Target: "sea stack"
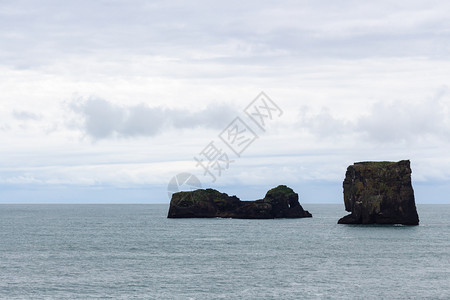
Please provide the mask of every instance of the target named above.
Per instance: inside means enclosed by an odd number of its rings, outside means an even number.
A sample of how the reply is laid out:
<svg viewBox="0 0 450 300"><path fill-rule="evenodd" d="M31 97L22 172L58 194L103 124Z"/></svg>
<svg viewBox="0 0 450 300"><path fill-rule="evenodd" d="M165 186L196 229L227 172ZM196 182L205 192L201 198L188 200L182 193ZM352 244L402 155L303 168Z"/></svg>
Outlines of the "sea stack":
<svg viewBox="0 0 450 300"><path fill-rule="evenodd" d="M250 219L294 218L312 217L311 214L303 209L298 200L298 194L285 185L281 185L268 191L264 199L253 201L242 201L235 196L230 196L213 189L200 189L188 192L179 192L172 195L168 214L168 218L211 218L216 217Z"/></svg>
<svg viewBox="0 0 450 300"><path fill-rule="evenodd" d="M338 224L392 224L415 225L419 225L419 219L416 208L413 188L411 181L411 171L409 159L397 162L361 162L348 166L343 184L344 196L345 210L352 213L338 220Z"/></svg>

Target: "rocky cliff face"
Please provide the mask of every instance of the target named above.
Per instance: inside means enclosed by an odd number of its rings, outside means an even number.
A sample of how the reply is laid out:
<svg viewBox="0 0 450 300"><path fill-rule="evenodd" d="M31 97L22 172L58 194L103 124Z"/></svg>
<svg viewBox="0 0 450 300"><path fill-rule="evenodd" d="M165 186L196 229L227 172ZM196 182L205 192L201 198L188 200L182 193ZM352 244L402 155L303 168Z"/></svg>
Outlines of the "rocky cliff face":
<svg viewBox="0 0 450 300"><path fill-rule="evenodd" d="M253 201L242 201L235 196L230 196L213 189L201 189L189 192L181 192L173 194L171 200L168 214L168 218L205 218L214 217L235 218L258 219L283 218L293 218L312 217L311 214L303 209L298 200L298 194L288 187L282 185L268 191L264 199Z"/></svg>
<svg viewBox="0 0 450 300"><path fill-rule="evenodd" d="M352 213L338 220L338 224L390 224L419 225L419 220L415 203L414 192L412 187L410 161L405 160L398 162L366 162L356 163L348 167L345 178L343 183L345 210Z"/></svg>

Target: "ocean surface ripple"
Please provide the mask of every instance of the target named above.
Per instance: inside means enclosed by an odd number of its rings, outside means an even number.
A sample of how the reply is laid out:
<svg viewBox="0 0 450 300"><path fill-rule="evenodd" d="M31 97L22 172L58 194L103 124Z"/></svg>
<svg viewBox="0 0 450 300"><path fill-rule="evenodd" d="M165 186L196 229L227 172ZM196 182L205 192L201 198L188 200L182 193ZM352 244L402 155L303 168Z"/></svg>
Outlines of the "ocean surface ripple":
<svg viewBox="0 0 450 300"><path fill-rule="evenodd" d="M418 205L421 226L386 226L336 225L337 220L345 214L342 205L308 204L302 205L313 214L313 218L262 220L215 219L166 219L168 205L0 205L0 299L256 299L450 299L450 205Z"/></svg>

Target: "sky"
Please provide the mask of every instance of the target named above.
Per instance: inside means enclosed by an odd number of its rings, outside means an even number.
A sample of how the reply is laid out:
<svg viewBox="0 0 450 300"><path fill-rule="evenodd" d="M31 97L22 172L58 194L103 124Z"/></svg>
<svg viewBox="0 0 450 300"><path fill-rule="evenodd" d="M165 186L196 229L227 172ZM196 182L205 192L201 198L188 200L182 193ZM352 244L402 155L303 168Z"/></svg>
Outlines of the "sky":
<svg viewBox="0 0 450 300"><path fill-rule="evenodd" d="M262 198L267 190L284 183L299 193L301 203L343 203L342 184L347 166L359 161L388 161L411 160L413 184L417 203L450 203L450 88L450 3L443 1L220 1L140 1L136 0L0 1L0 203L169 203L169 191L177 187L176 175L188 173L205 188L214 188L245 200ZM241 139L245 149L234 153L229 137L237 121L252 136ZM222 164L223 169L202 168L213 149ZM257 106L266 123L258 127L258 116L247 112ZM179 189L193 189L192 181L188 182Z"/></svg>

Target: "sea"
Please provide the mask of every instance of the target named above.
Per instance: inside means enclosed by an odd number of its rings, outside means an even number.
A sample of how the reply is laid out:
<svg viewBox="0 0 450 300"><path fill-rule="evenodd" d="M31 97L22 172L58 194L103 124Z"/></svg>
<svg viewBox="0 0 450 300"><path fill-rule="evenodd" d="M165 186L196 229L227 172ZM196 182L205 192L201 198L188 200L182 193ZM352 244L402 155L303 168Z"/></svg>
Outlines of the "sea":
<svg viewBox="0 0 450 300"><path fill-rule="evenodd" d="M26 204L16 205L2 204L0 208L0 299L450 299L450 205L418 205L420 226L376 225L337 225L338 219L346 214L341 204L302 204L313 214L313 218L256 220L222 219L167 219L168 205L144 205Z"/></svg>

